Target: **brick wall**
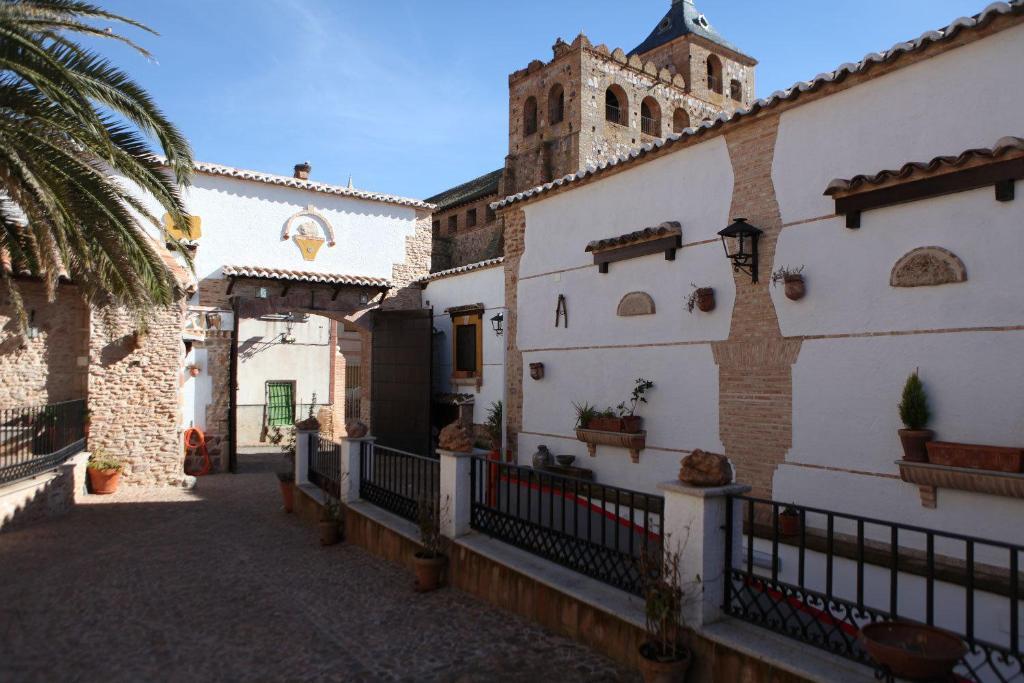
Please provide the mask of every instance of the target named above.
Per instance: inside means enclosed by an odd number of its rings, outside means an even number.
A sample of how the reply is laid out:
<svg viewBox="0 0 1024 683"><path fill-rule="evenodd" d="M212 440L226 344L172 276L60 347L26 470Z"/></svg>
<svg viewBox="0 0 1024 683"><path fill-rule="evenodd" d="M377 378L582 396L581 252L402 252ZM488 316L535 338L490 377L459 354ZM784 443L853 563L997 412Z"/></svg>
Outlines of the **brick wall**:
<svg viewBox="0 0 1024 683"><path fill-rule="evenodd" d="M524 250L525 226L525 214L521 207L515 206L500 212L498 219L503 228L505 239L504 282L506 303L504 340L507 346L505 374L507 407L505 409L507 447L512 451L514 462L518 449L518 437L523 425L523 363L522 354L517 345L518 278L519 266Z"/></svg>
<svg viewBox="0 0 1024 683"><path fill-rule="evenodd" d="M492 194L479 200L450 209L433 215L433 222L440 226L433 230L433 246L431 272L435 272L465 265L501 256L503 246L501 232L495 219L488 220L489 204L499 199L498 194ZM474 227L468 227L467 214L469 210L476 210L477 222ZM458 228L453 232L448 226L448 218L455 215L458 220Z"/></svg>
<svg viewBox="0 0 1024 683"><path fill-rule="evenodd" d="M87 392L88 372L89 315L87 306L75 287L63 285L58 288L56 300L52 303L47 301L45 289L41 283L25 281L18 283L24 308L32 318L33 327L38 329L38 336L33 339L23 337L11 303L5 298L0 301L0 378L0 407L35 405L84 398Z"/></svg>
<svg viewBox="0 0 1024 683"><path fill-rule="evenodd" d="M134 338L135 325L125 311L111 310L93 312L90 344L89 387L89 405L93 413L89 449L101 448L126 463L122 481L126 485L164 486L181 484L184 476L181 419L181 392L185 356L182 338L186 308L182 300L176 305L157 310L153 315L146 334L136 345Z"/></svg>

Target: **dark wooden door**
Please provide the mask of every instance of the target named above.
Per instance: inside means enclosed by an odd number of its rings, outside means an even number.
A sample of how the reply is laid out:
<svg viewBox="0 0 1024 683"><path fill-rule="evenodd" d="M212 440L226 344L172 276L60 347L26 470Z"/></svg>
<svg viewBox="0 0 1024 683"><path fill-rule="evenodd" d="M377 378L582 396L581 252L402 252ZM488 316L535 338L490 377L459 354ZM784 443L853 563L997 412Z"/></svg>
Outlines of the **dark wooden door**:
<svg viewBox="0 0 1024 683"><path fill-rule="evenodd" d="M372 338L371 403L371 434L376 437L378 444L422 455L431 455L431 422L430 418L432 385L432 309L409 311L377 311L374 315Z"/></svg>

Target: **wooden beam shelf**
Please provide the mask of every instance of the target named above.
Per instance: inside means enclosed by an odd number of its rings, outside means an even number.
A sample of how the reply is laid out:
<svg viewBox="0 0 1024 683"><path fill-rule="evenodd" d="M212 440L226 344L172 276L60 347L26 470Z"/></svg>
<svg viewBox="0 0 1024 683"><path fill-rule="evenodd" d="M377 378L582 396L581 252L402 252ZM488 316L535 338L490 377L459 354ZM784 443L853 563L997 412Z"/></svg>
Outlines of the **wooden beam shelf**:
<svg viewBox="0 0 1024 683"><path fill-rule="evenodd" d="M906 482L918 485L923 506L929 508L937 508L937 489L944 488L1017 498L1024 498L1024 474L954 467L927 463L909 462L900 460L895 462L899 466L901 479Z"/></svg>

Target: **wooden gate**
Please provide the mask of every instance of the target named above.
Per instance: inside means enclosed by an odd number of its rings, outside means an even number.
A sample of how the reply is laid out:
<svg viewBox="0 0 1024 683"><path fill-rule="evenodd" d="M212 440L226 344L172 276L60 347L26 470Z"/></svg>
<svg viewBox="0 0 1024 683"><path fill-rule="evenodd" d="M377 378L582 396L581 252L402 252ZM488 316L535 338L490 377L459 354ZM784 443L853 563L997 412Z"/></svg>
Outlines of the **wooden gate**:
<svg viewBox="0 0 1024 683"><path fill-rule="evenodd" d="M421 455L432 455L431 421L432 367L432 309L408 311L377 311L374 315L371 363L371 432L381 445Z"/></svg>

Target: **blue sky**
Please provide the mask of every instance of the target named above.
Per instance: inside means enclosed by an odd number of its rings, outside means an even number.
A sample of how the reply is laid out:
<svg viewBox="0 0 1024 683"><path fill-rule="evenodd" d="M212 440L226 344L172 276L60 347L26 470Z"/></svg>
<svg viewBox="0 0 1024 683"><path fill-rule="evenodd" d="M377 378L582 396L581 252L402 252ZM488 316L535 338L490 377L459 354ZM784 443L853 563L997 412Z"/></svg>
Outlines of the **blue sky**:
<svg viewBox="0 0 1024 683"><path fill-rule="evenodd" d="M519 0L515 3L490 0L178 0L174 1L98 0L106 9L136 18L160 32L160 37L128 32L157 56L150 62L107 41L98 46L143 84L191 139L198 159L287 175L296 162L311 161L314 179L343 185L352 174L356 187L422 198L502 166L507 149L507 75L537 58L549 61L555 38L571 39L582 29L593 42L629 50L641 42L667 11L671 0ZM756 94L760 97L862 57L984 9L985 0L775 0L697 0L697 5L725 38L759 60Z"/></svg>

